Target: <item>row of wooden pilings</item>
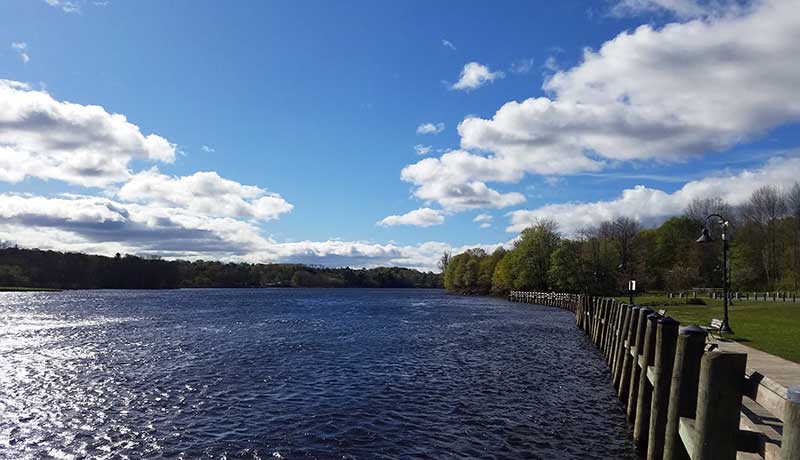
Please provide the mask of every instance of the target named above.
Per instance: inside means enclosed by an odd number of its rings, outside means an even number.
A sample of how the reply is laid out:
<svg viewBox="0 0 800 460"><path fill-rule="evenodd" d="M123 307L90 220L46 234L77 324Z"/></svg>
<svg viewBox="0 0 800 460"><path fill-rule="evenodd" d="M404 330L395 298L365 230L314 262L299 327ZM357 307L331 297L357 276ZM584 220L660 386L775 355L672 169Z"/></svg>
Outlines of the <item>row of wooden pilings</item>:
<svg viewBox="0 0 800 460"><path fill-rule="evenodd" d="M583 330L602 353L610 368L613 385L626 408L626 417L633 427L633 440L638 451L648 460L735 460L738 452L758 454L766 459L800 460L800 393L789 393L780 398L771 397L768 406L783 413L774 415L783 421L783 434L779 446L766 446L761 432L740 429L742 398L746 393L756 401L757 388L748 390L748 386L759 385L746 374L747 354L707 350L707 330L697 326L680 327L677 321L646 308L625 304L613 299L570 294L511 291L508 300L559 307L575 313L577 326Z"/></svg>

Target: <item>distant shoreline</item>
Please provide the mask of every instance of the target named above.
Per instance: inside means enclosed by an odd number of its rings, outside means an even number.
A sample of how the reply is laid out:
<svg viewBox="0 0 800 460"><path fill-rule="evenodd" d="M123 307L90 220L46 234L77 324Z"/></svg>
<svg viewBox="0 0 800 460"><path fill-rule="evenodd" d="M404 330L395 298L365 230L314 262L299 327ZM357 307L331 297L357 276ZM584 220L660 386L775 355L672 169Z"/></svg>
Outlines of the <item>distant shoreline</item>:
<svg viewBox="0 0 800 460"><path fill-rule="evenodd" d="M335 289L339 290L348 289L385 290L395 289L400 290L422 289L427 290L444 290L444 288L438 287L365 287L343 286L317 286L313 287L301 286L267 286L259 287L237 286L222 286L218 287L186 287L164 288L67 288L63 289L49 288L25 287L0 287L0 292L52 292L75 291L122 291L126 290L135 291L162 291L195 290L230 289L243 290L248 289L253 290L276 289Z"/></svg>
<svg viewBox="0 0 800 460"><path fill-rule="evenodd" d="M27 287L8 287L4 286L0 288L0 292L57 292L62 291L62 289L52 288Z"/></svg>

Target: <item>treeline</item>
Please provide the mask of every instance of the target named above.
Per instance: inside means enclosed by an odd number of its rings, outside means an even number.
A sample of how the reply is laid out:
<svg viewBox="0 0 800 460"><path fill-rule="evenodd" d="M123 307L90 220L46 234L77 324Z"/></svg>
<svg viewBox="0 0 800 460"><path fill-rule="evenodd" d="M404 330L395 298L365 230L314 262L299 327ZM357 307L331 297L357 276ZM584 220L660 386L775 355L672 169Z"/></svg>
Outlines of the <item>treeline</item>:
<svg viewBox="0 0 800 460"><path fill-rule="evenodd" d="M755 191L743 206L733 207L718 198L695 199L686 209L683 215L671 218L656 228L646 229L630 218L619 218L581 231L569 238L562 236L553 221L542 221L523 231L510 250L500 248L490 254L481 249L472 249L452 257L446 253L440 263L444 270L444 285L449 291L468 294L504 294L511 290L554 291L611 295L626 291L629 279L636 279L638 291L683 290L694 288L721 288L723 279L721 229L716 218L709 219L709 228L716 241L708 244L696 244L707 215L715 213L725 216L729 220L728 237L730 245L729 282L733 290L800 290L800 182L785 191L768 185Z"/></svg>
<svg viewBox="0 0 800 460"><path fill-rule="evenodd" d="M269 264L225 263L213 261L168 261L155 258L146 258L130 255L112 257L11 247L0 248L0 286L31 287L65 289L150 289L204 287L229 287L246 288L269 287L350 287L373 288L441 288L441 275L434 273L394 267L383 267L368 269L332 268L293 264Z"/></svg>

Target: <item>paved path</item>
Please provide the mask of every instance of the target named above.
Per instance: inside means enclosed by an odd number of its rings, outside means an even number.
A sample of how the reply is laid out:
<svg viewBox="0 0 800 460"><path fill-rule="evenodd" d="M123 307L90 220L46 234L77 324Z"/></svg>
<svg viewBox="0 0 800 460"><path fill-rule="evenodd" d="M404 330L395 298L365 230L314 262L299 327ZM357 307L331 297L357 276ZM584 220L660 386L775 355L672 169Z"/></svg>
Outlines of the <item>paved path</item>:
<svg viewBox="0 0 800 460"><path fill-rule="evenodd" d="M747 367L757 371L763 375L785 387L792 385L800 385L800 364L795 363L759 350L752 348L737 342L729 341L719 341L709 340L718 344L720 350L727 351L744 353L748 353L747 363Z"/></svg>

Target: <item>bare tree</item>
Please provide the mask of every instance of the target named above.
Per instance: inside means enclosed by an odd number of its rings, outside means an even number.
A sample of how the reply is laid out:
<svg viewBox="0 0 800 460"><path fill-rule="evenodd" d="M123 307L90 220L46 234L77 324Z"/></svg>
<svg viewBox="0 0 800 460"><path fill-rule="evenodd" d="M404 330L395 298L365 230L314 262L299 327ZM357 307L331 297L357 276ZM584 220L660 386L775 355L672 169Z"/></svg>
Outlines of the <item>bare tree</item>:
<svg viewBox="0 0 800 460"><path fill-rule="evenodd" d="M633 268L633 261L631 260L632 246L633 239L639 232L641 228L640 224L636 221L627 217L619 217L610 223L611 238L616 241L619 247L622 268L626 270L629 274Z"/></svg>
<svg viewBox="0 0 800 460"><path fill-rule="evenodd" d="M438 267L443 274L446 271L450 261L452 258L452 254L448 251L444 251L438 263Z"/></svg>
<svg viewBox="0 0 800 460"><path fill-rule="evenodd" d="M743 208L743 215L746 220L756 226L759 230L760 236L763 242L762 257L768 285L773 286L780 278L780 265L778 261L779 248L778 229L779 220L786 215L787 207L787 201L785 196L778 187L768 185L755 190Z"/></svg>
<svg viewBox="0 0 800 460"><path fill-rule="evenodd" d="M708 215L713 214L720 214L730 219L733 213L731 207L726 201L719 197L704 197L706 198L695 197L689 204L684 211L685 216L701 222L705 220Z"/></svg>
<svg viewBox="0 0 800 460"><path fill-rule="evenodd" d="M793 232L792 231L793 263L792 262L794 289L800 289L800 182L795 182L791 189L786 193L786 200L788 215L794 219Z"/></svg>

